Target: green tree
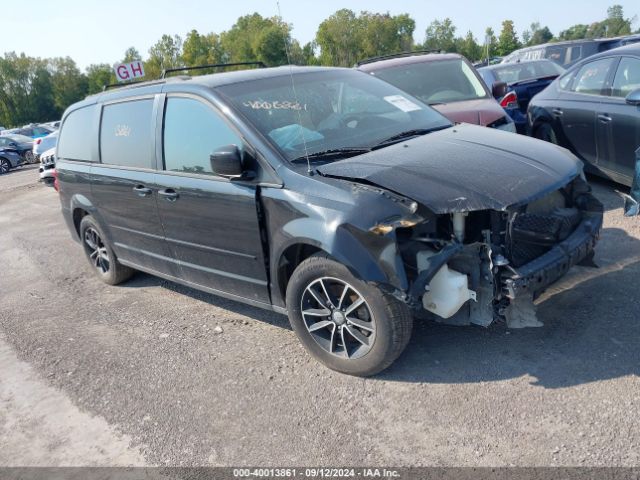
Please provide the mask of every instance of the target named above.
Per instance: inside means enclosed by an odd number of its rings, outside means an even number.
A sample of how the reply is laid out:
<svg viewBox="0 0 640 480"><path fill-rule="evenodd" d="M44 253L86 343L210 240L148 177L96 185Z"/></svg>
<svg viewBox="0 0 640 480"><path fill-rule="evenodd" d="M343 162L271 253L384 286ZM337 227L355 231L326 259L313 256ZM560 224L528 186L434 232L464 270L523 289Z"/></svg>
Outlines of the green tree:
<svg viewBox="0 0 640 480"><path fill-rule="evenodd" d="M224 55L220 43L220 39L218 35L214 33L210 33L206 35L201 35L195 29L188 33L183 44L182 59L186 66L222 63Z"/></svg>
<svg viewBox="0 0 640 480"><path fill-rule="evenodd" d="M461 37L456 40L456 51L468 59L472 61L476 61L482 58L483 55L482 48L477 42L472 32L468 31L465 37Z"/></svg>
<svg viewBox="0 0 640 480"><path fill-rule="evenodd" d="M182 38L178 35L171 36L164 34L158 42L149 49L149 57L144 66L145 72L145 76L150 79L159 78L162 71L166 69L179 67L183 66L181 55L182 47Z"/></svg>
<svg viewBox="0 0 640 480"><path fill-rule="evenodd" d="M86 70L87 85L88 95L102 91L105 85L116 83L117 80L111 65L102 63L104 64L93 64L88 66Z"/></svg>
<svg viewBox="0 0 640 480"><path fill-rule="evenodd" d="M356 62L364 57L360 41L361 34L359 31L360 26L356 14L351 10L342 8L320 23L316 36L316 42L320 49L320 63L324 65L346 66L353 66Z"/></svg>
<svg viewBox="0 0 640 480"><path fill-rule="evenodd" d="M81 73L76 64L70 57L51 58L50 65L52 73L51 78L52 82L54 106L57 112L56 118L59 118L67 107L76 102L82 99L86 96L88 89L87 77Z"/></svg>
<svg viewBox="0 0 640 480"><path fill-rule="evenodd" d="M524 31L522 35L523 41L523 45L530 46L542 44L547 43L553 39L553 35L547 26L542 27L539 22L534 22L530 25L530 29Z"/></svg>
<svg viewBox="0 0 640 480"><path fill-rule="evenodd" d="M502 21L502 29L498 39L497 50L496 54L503 56L507 55L520 47L520 43L516 34L514 26L513 21L509 20Z"/></svg>
<svg viewBox="0 0 640 480"><path fill-rule="evenodd" d="M9 52L0 58L0 124L6 127L17 126L36 121L59 118L54 104L52 76L49 70L49 61L37 58L27 57L24 53L19 55L14 52Z"/></svg>
<svg viewBox="0 0 640 480"><path fill-rule="evenodd" d="M270 66L282 65L288 63L287 54L287 49L293 45L290 34L291 27L277 17L265 18L256 12L239 18L230 30L220 34L220 44L225 56L225 61L233 62L262 61Z"/></svg>
<svg viewBox="0 0 640 480"><path fill-rule="evenodd" d="M482 50L483 48L482 56L483 58L490 57L497 55L498 41L495 35L494 30L490 27L485 28L485 36L483 45Z"/></svg>
<svg viewBox="0 0 640 480"><path fill-rule="evenodd" d="M425 40L423 45L424 49L433 50L441 50L447 52L456 52L456 43L455 36L456 28L449 17L442 20L434 20L427 28L425 34Z"/></svg>
<svg viewBox="0 0 640 480"><path fill-rule="evenodd" d="M624 17L623 7L617 4L607 8L607 19L604 21L605 25L605 33L607 37L613 37L631 34L631 28L632 20Z"/></svg>
<svg viewBox="0 0 640 480"><path fill-rule="evenodd" d="M139 52L135 47L129 47L125 52L124 57L121 63L128 63L130 62L142 60L142 57Z"/></svg>
<svg viewBox="0 0 640 480"><path fill-rule="evenodd" d="M584 24L577 24L568 28L567 30L561 31L558 37L559 40L575 40L582 39L586 38L589 26Z"/></svg>

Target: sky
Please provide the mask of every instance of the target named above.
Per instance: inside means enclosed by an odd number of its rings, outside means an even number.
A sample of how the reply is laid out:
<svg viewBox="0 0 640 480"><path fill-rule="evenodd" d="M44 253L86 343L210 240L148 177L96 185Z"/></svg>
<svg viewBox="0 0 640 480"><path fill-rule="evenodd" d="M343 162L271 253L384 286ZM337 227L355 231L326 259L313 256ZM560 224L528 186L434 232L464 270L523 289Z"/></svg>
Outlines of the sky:
<svg viewBox="0 0 640 480"><path fill-rule="evenodd" d="M82 69L93 63L113 63L119 61L128 47L135 46L145 58L149 49L164 33L184 35L194 28L201 33L220 32L229 29L241 15L257 12L264 16L278 15L277 0L182 0L178 1L160 0L29 0L28 6L15 4L15 0L0 0L4 12L13 11L12 20L3 22L0 31L0 53L14 51L36 57L71 56ZM640 2L636 0L533 0L514 2L487 0L437 0L280 0L280 11L285 21L293 25L293 36L303 44L313 39L319 23L340 8L348 8L358 12L362 10L393 14L408 13L416 20L415 41L424 41L424 33L431 20L450 17L457 28L457 35L463 35L470 29L479 41L483 41L485 28L490 25L498 35L503 19L513 19L519 35L535 21L548 26L554 34L574 24L581 23L588 24L605 18L607 7L615 3L623 5L626 17L640 17ZM632 28L640 28L640 22L636 20Z"/></svg>

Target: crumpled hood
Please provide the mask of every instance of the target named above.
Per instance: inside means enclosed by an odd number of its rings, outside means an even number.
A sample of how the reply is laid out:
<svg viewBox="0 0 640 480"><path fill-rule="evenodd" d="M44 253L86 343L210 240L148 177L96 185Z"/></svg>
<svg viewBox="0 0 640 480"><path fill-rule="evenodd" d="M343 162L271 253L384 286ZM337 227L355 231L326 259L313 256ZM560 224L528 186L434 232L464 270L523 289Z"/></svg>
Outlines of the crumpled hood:
<svg viewBox="0 0 640 480"><path fill-rule="evenodd" d="M503 210L511 206L527 203L565 185L579 173L580 161L568 151L549 143L512 133L471 125L463 124L429 134L368 153L322 166L317 169L322 175L367 182L411 198L438 214L490 209Z"/></svg>
<svg viewBox="0 0 640 480"><path fill-rule="evenodd" d="M487 126L506 116L506 112L502 108L493 98L482 99L463 101L432 105L431 106L453 122L477 124L478 125Z"/></svg>

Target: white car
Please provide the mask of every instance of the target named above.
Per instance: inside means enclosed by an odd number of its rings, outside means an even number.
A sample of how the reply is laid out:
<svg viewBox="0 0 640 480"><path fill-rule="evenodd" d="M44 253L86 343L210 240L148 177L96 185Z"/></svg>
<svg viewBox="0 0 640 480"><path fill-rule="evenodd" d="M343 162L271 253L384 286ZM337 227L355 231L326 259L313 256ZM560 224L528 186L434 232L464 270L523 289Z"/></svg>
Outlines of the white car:
<svg viewBox="0 0 640 480"><path fill-rule="evenodd" d="M55 146L43 152L40 156L40 164L39 171L40 181L41 181L48 185L53 185L55 178Z"/></svg>
<svg viewBox="0 0 640 480"><path fill-rule="evenodd" d="M34 161L39 161L41 153L56 147L58 136L58 132L57 130L44 137L38 138L33 141L33 145L32 152L33 150Z"/></svg>

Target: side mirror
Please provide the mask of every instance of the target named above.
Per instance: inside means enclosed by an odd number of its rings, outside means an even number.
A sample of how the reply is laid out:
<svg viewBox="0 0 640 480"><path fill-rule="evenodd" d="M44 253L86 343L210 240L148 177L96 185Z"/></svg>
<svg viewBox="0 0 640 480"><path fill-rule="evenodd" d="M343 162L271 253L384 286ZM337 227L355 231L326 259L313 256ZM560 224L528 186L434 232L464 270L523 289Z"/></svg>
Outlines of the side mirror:
<svg viewBox="0 0 640 480"><path fill-rule="evenodd" d="M495 82L492 86L492 95L496 98L501 98L505 96L507 92L508 87L506 82Z"/></svg>
<svg viewBox="0 0 640 480"><path fill-rule="evenodd" d="M636 89L636 90L631 91L625 98L626 103L630 105L639 106L640 104L640 89Z"/></svg>
<svg viewBox="0 0 640 480"><path fill-rule="evenodd" d="M214 173L225 178L237 179L243 177L243 171L242 160L240 151L236 145L229 145L219 148L210 155L211 167Z"/></svg>
<svg viewBox="0 0 640 480"><path fill-rule="evenodd" d="M9 146L14 147L18 147L18 144L17 143L12 141L12 142L9 143Z"/></svg>

